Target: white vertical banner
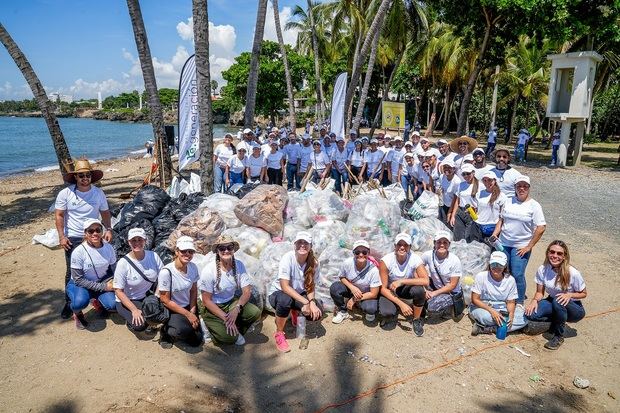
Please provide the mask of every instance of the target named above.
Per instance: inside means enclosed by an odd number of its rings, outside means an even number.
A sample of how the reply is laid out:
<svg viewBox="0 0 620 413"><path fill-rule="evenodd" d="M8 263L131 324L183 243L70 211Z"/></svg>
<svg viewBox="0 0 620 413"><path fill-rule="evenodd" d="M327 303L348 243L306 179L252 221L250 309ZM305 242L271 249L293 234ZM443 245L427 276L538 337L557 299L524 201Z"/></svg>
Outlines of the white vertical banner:
<svg viewBox="0 0 620 413"><path fill-rule="evenodd" d="M344 117L345 109L344 111L347 82L347 73L343 72L337 77L334 88L332 100L331 113L330 119L331 125L330 130L335 133L337 137L344 137L345 131L345 121Z"/></svg>
<svg viewBox="0 0 620 413"><path fill-rule="evenodd" d="M179 170L198 160L200 156L199 137L199 126L198 93L196 75L195 56L191 55L185 63L181 72L179 86L178 122L179 150Z"/></svg>

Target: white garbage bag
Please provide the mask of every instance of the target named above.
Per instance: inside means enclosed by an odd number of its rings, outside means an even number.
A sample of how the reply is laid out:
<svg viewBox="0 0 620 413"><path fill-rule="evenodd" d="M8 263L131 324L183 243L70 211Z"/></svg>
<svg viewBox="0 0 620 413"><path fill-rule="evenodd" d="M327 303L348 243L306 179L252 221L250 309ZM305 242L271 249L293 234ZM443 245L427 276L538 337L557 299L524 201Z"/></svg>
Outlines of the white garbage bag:
<svg viewBox="0 0 620 413"><path fill-rule="evenodd" d="M223 220L227 228L234 228L238 227L242 224L234 213L234 208L240 200L236 197L231 195L220 193L214 193L206 198L201 204L200 207L208 207L217 212Z"/></svg>
<svg viewBox="0 0 620 413"><path fill-rule="evenodd" d="M409 211L409 214L413 220L421 219L425 217L438 217L439 199L437 195L430 191L424 191L420 197L415 201L413 205Z"/></svg>
<svg viewBox="0 0 620 413"><path fill-rule="evenodd" d="M339 280L339 274L342 263L351 255L350 249L344 248L337 243L334 243L327 246L319 258L320 270L320 275L318 283L315 287L316 291L316 298L322 301L325 312L334 312L334 303L330 295L330 288L333 283L334 282Z"/></svg>
<svg viewBox="0 0 620 413"><path fill-rule="evenodd" d="M59 236L57 230L54 228L48 230L43 234L38 234L33 236L32 241L33 245L37 244L41 244L51 249L60 246Z"/></svg>
<svg viewBox="0 0 620 413"><path fill-rule="evenodd" d="M229 235L240 244L240 250L249 255L257 259L265 248L272 243L270 234L262 229L242 224L241 226L234 228L230 228L224 231L222 235Z"/></svg>
<svg viewBox="0 0 620 413"><path fill-rule="evenodd" d="M344 247L346 243L344 235L346 231L346 225L344 222L336 220L328 220L326 221L318 222L310 231L312 238L312 247L316 255L320 256L327 246L331 244L340 244Z"/></svg>

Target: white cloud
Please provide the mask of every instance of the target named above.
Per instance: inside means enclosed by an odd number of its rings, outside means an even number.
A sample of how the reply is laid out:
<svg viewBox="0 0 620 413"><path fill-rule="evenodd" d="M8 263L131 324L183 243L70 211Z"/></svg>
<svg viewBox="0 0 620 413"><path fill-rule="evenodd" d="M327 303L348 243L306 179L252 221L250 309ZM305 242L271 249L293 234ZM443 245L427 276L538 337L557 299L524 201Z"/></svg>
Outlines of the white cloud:
<svg viewBox="0 0 620 413"><path fill-rule="evenodd" d="M291 20L292 10L290 7L283 7L279 14L281 29L282 27L282 34L284 43L292 46L296 45L298 30L284 30L285 24ZM275 23L273 4L269 2L266 16L264 38L265 40L278 41Z"/></svg>

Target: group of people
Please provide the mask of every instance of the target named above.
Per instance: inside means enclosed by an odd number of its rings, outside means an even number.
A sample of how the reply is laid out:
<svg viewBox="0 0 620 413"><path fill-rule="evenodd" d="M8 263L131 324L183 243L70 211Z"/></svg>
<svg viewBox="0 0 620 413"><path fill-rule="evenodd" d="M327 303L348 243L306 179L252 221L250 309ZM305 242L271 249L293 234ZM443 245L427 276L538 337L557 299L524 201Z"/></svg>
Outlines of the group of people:
<svg viewBox="0 0 620 413"><path fill-rule="evenodd" d="M401 233L394 238L394 251L377 260L370 255L372 248L365 239L354 242L350 258L343 260L338 280L331 285L330 294L336 308L332 321L339 325L358 309L367 323L379 322L386 330L395 325L399 313L409 320L416 336L424 335L424 318L435 316L460 320L465 306L460 280L462 269L459 258L449 251L450 243L461 234L472 239L482 233L494 247L487 270L475 275L469 314L473 322L472 335L495 332L498 327L505 326L510 331L523 329L532 334L549 330L554 334L545 347L555 349L562 345L566 322L576 322L586 315L581 302L587 294L583 277L570 263L569 249L563 241L553 241L547 248L545 260L535 273L536 293L527 304L525 270L532 250L542 236L546 225L541 206L529 196L530 179L510 167L510 152L500 149L495 151L496 166L484 165L484 150L480 156L473 138L462 137L449 142L439 140L437 149L431 148L429 142L414 137L413 141L423 152L417 163L432 168L421 187L439 192L443 201L443 218L455 232L439 231L435 234L433 250L420 255L411 252L411 234ZM127 328L138 336L152 330L143 312L144 299L154 294L170 314L159 329L161 347L171 347L176 340L199 346L207 333L218 344L244 344L246 333L261 316L261 310L251 302L250 278L243 262L233 257L240 244L224 235L213 244L214 260L200 273L192 260L196 247L191 237L181 236L176 243L173 261L165 266L155 252L145 250L145 230L132 227L127 236L131 251L117 262L112 244L111 217L104 193L93 184L102 178L103 172L92 168L87 160L79 160L64 178L70 184L58 194L55 207L56 225L68 264L65 277L66 303L61 314L63 318L73 318L78 329L87 328L89 323L82 311L90 304L100 313L116 311L126 320ZM278 273L268 291L268 301L275 311L275 344L279 351L290 351L284 330L288 318L295 325L299 320L320 321L324 315L323 304L315 293L321 266L312 248L312 236L302 230L295 235L293 250L281 258ZM312 153L318 157L329 151L363 153L364 161L347 167L361 179L370 168L369 178L387 172L390 179L402 177L402 162L397 169L379 167L388 152L392 160L403 142L396 137L375 164L373 156L380 148L378 139L371 140L369 148L363 149L363 140L352 135L348 143L337 139L334 150L328 137L314 143ZM280 174L298 175L303 166L300 156L295 164L279 158ZM229 157L219 179L228 182L247 171L235 172ZM260 153L250 138L236 146L236 159L247 144ZM413 151L406 149L402 157L409 167ZM329 164L319 169L311 160L306 167L325 172ZM270 154L278 153L275 142L269 142ZM273 172L267 172L268 179L277 179ZM380 146L385 148L386 135Z"/></svg>

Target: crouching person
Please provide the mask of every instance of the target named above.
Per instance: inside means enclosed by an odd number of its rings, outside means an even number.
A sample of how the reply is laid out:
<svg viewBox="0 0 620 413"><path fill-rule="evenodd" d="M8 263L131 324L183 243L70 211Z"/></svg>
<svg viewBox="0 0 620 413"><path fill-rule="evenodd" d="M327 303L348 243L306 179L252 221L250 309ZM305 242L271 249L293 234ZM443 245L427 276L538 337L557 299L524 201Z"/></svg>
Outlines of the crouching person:
<svg viewBox="0 0 620 413"><path fill-rule="evenodd" d="M401 233L396 236L395 243L395 251L385 256L381 259L379 270L382 286L379 301L379 311L382 318L381 326L385 327L393 324L396 320L398 309L406 318L413 317L412 328L417 337L423 336L423 321L421 317L426 293L425 287L429 285L429 279L428 274L421 259L410 251L411 237L408 233ZM413 300L411 305L402 300Z"/></svg>
<svg viewBox="0 0 620 413"><path fill-rule="evenodd" d="M472 303L470 307L470 317L474 322L471 333L474 337L479 334L494 334L498 327L506 323L508 332L516 331L523 328L527 323L524 318L524 312L522 306L515 306L518 295L515 279L508 274L507 263L507 256L502 252L496 251L491 254L489 262L489 270L477 273L472 291Z"/></svg>
<svg viewBox="0 0 620 413"><path fill-rule="evenodd" d="M330 295L336 307L336 313L332 319L333 323L338 324L342 323L345 319L350 318L348 310L352 310L357 306L365 313L365 317L368 322L374 321L378 307L378 297L381 285L378 268L368 258L370 251L370 247L367 241L363 240L357 240L353 246L353 257L346 259L342 265L339 276L340 280L333 283L330 288Z"/></svg>
<svg viewBox="0 0 620 413"><path fill-rule="evenodd" d="M261 312L259 308L249 302L251 295L251 287L250 280L243 262L234 258L234 254L239 248L239 243L235 241L229 236L222 235L218 238L213 247L213 251L216 255L215 262L205 267L202 272L198 287L201 292L201 296L204 307L202 315L213 341L217 344L232 344L241 345L245 344L244 335L254 322L260 318ZM240 297L236 296L238 291L242 291Z"/></svg>

